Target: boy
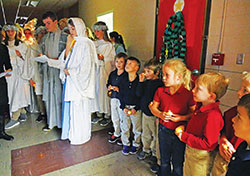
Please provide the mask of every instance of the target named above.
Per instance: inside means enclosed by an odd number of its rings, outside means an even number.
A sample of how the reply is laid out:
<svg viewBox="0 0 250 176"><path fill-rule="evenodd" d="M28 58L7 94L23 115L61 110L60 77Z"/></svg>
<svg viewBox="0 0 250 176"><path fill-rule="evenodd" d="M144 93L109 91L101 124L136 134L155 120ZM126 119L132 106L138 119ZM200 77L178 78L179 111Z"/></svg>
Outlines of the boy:
<svg viewBox="0 0 250 176"><path fill-rule="evenodd" d="M193 93L194 99L197 103L196 109L186 127L186 131L182 130L178 130L179 126L175 132L181 141L185 142L187 144L186 146L184 168L184 176L209 175L214 157L214 150L218 144L218 140L219 136L224 124L220 109L219 108L219 100L226 92L228 85L228 80L222 74L214 72L210 72L202 75L197 79L195 83L195 87L192 91Z"/></svg>
<svg viewBox="0 0 250 176"><path fill-rule="evenodd" d="M119 111L120 107L119 94L119 86L120 82L123 78L128 76L127 72L125 72L125 65L127 57L128 56L124 53L120 53L116 55L115 59L115 63L116 69L110 73L108 80L107 86L108 90L108 95L110 96L111 100L110 105L111 103L111 119L113 124L114 130L114 132L107 142L112 143L117 143L118 145L122 145L122 143L120 139L120 131L121 133L120 126L120 120Z"/></svg>
<svg viewBox="0 0 250 176"><path fill-rule="evenodd" d="M158 77L161 68L160 67L159 62L155 59L151 59L145 63L144 66L144 71L145 73L140 74L139 77L139 83L137 87L136 93L140 98L140 108L142 111L142 137L143 149L137 156L138 160L143 160L152 155L155 159L156 161L156 118L151 112L148 106L153 100L154 94L156 90L164 85L163 83Z"/></svg>
<svg viewBox="0 0 250 176"><path fill-rule="evenodd" d="M122 130L121 136L122 142L124 147L122 152L124 155L135 154L137 153L138 148L140 144L141 132L141 118L138 111L139 109L139 97L136 96L136 90L139 80L137 73L140 67L140 62L137 58L133 57L129 57L127 60L126 67L125 65L125 70L128 74L128 76L123 78L120 83L120 103L121 103L119 112L121 120L121 132ZM133 143L131 149L130 147L130 143L129 139L130 135L130 129L132 123L132 130L134 134L134 138Z"/></svg>
<svg viewBox="0 0 250 176"><path fill-rule="evenodd" d="M227 110L224 114L224 123L225 123L222 134L220 139L219 150L219 151L216 156L215 159L212 171L212 175L215 176L221 176L225 175L227 171L227 167L232 155L243 140L243 139L239 138L235 136L232 124L232 118L236 116L237 114L237 106L235 106ZM250 94L250 73L244 72L243 74L241 87L239 91L237 92L238 96L239 99L246 94Z"/></svg>
<svg viewBox="0 0 250 176"><path fill-rule="evenodd" d="M227 176L245 176L250 175L250 123L250 94L245 94L240 100L238 104L237 111L237 116L236 116L232 119L234 131L236 136L245 140L245 141L241 143L232 157L228 167Z"/></svg>

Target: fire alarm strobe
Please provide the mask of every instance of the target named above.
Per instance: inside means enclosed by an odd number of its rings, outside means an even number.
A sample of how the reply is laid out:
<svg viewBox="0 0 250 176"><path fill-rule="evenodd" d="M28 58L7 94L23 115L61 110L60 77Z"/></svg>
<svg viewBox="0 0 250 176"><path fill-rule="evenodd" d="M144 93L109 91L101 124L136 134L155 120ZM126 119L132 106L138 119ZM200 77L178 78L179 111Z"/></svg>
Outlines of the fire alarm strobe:
<svg viewBox="0 0 250 176"><path fill-rule="evenodd" d="M221 53L213 53L212 56L212 63L210 64L215 65L223 65L224 63L224 58L225 54Z"/></svg>

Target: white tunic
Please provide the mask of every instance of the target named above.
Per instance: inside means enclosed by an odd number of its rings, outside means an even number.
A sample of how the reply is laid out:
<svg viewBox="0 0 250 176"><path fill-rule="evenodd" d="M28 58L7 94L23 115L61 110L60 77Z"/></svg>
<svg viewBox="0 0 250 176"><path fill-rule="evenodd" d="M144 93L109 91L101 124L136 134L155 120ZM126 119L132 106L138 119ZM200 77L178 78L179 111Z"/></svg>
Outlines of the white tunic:
<svg viewBox="0 0 250 176"><path fill-rule="evenodd" d="M23 43L19 43L18 47L14 45L14 40L8 42L8 46L12 68L13 68L12 73L10 77L7 77L8 93L10 108L10 112L11 114L21 108L26 107L30 104L30 92L29 83L27 79L25 79L25 71L24 67L26 59L26 55L27 49L26 45ZM15 50L17 50L21 53L22 57L22 58L18 57Z"/></svg>
<svg viewBox="0 0 250 176"><path fill-rule="evenodd" d="M104 61L98 60L97 79L97 87L96 92L97 98L94 105L96 110L96 111L110 115L110 101L108 96L107 95L107 88L106 86L109 74L110 74L110 72L114 70L115 49L112 44L113 43L102 40L98 40L94 42L96 47L97 53L98 54L102 54L104 57Z"/></svg>
<svg viewBox="0 0 250 176"><path fill-rule="evenodd" d="M63 101L67 101L70 102L70 117L69 121L63 119L62 130L62 139L69 139L72 144L77 145L82 144L86 142L90 139L91 135L91 110L92 112L91 104L95 97L95 85L96 75L97 55L94 43L85 35L85 26L83 22L80 18L71 18L74 24L78 35L75 39L76 41L74 46L72 50L68 54L66 60L64 60L65 51L62 52L58 61L53 60L49 60L48 65L56 68L60 68L60 78L63 84L66 83L65 88L65 92ZM65 75L64 70L68 61L67 67L69 74L68 76Z"/></svg>

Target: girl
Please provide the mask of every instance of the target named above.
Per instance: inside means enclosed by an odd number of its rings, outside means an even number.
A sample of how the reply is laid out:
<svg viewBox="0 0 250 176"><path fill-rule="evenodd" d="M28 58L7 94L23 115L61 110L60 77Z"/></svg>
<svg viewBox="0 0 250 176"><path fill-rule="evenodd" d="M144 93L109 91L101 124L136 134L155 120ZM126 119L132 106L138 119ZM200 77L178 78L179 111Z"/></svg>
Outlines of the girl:
<svg viewBox="0 0 250 176"><path fill-rule="evenodd" d="M191 72L187 68L183 62L178 59L171 59L167 60L163 66L163 82L165 86L158 88L155 94L153 102L150 106L150 109L153 115L157 116L159 119L159 128L158 135L159 139L160 157L161 162L160 171L158 174L163 176L168 175L176 175L180 176L183 175L183 168L184 156L185 144L178 139L174 132L175 128L181 124L186 124L186 121L190 118L195 107L195 103L193 100L192 92L190 91L191 87L190 88ZM170 168L172 163L172 169Z"/></svg>
<svg viewBox="0 0 250 176"><path fill-rule="evenodd" d="M121 52L126 53L126 50L125 45L123 39L123 37L115 31L114 31L110 33L109 32L110 38L110 39L114 45L116 54L120 53Z"/></svg>
<svg viewBox="0 0 250 176"><path fill-rule="evenodd" d="M62 117L62 133L61 138L62 140L69 139L72 145L79 145L85 143L90 140L91 134L91 102L95 97L95 69L97 61L97 56L94 44L86 35L86 28L84 23L82 19L78 18L70 18L68 22L68 26L70 31L70 34L67 39L67 44L65 49L60 56L58 65L58 61L49 60L48 65L55 67L60 65L60 78L63 83L63 94Z"/></svg>
<svg viewBox="0 0 250 176"><path fill-rule="evenodd" d="M18 29L15 25L6 25L2 28L6 33L6 37L4 42L7 47L8 47L10 56L11 64L13 69L11 74L12 76L7 78L8 92L9 102L10 106L11 120L6 124L5 129L10 129L20 124L18 120L19 116L21 121L22 121L27 118L26 114L26 110L24 108L30 105L30 94L29 81L26 79L24 79L25 71L26 73L24 66L26 61L27 46L23 43L22 43L17 39L17 35Z"/></svg>
<svg viewBox="0 0 250 176"><path fill-rule="evenodd" d="M100 21L100 22L95 23L93 26L93 30L95 35L97 39L94 43L96 47L98 59L98 63L97 80L97 87L96 91L97 93L95 105L96 112L98 112L94 118L93 117L92 123L96 123L100 122L100 126L105 126L109 124L110 120L110 101L107 95L106 82L107 84L108 76L110 73L114 68L114 64L115 50L111 42L109 41L107 33L108 28L106 24L105 23Z"/></svg>

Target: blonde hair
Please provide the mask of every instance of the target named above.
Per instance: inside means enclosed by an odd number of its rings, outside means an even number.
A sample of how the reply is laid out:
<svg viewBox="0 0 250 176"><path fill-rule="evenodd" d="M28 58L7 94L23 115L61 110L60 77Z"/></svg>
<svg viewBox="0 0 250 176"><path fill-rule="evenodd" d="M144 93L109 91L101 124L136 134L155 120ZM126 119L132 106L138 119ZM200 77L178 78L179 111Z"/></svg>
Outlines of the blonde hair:
<svg viewBox="0 0 250 176"><path fill-rule="evenodd" d="M181 75L182 77L181 84L183 84L186 89L191 90L191 72L186 66L180 59L170 59L166 60L163 66L163 68L167 67L174 71L175 75Z"/></svg>
<svg viewBox="0 0 250 176"><path fill-rule="evenodd" d="M250 72L246 72L246 71L241 74L243 74L242 81L248 81L246 82L250 83Z"/></svg>
<svg viewBox="0 0 250 176"><path fill-rule="evenodd" d="M208 90L209 93L215 93L216 95L216 100L217 100L224 96L227 90L229 83L229 79L228 79L223 75L221 73L215 72L210 72L200 75L196 81L196 84L199 84L205 86Z"/></svg>

